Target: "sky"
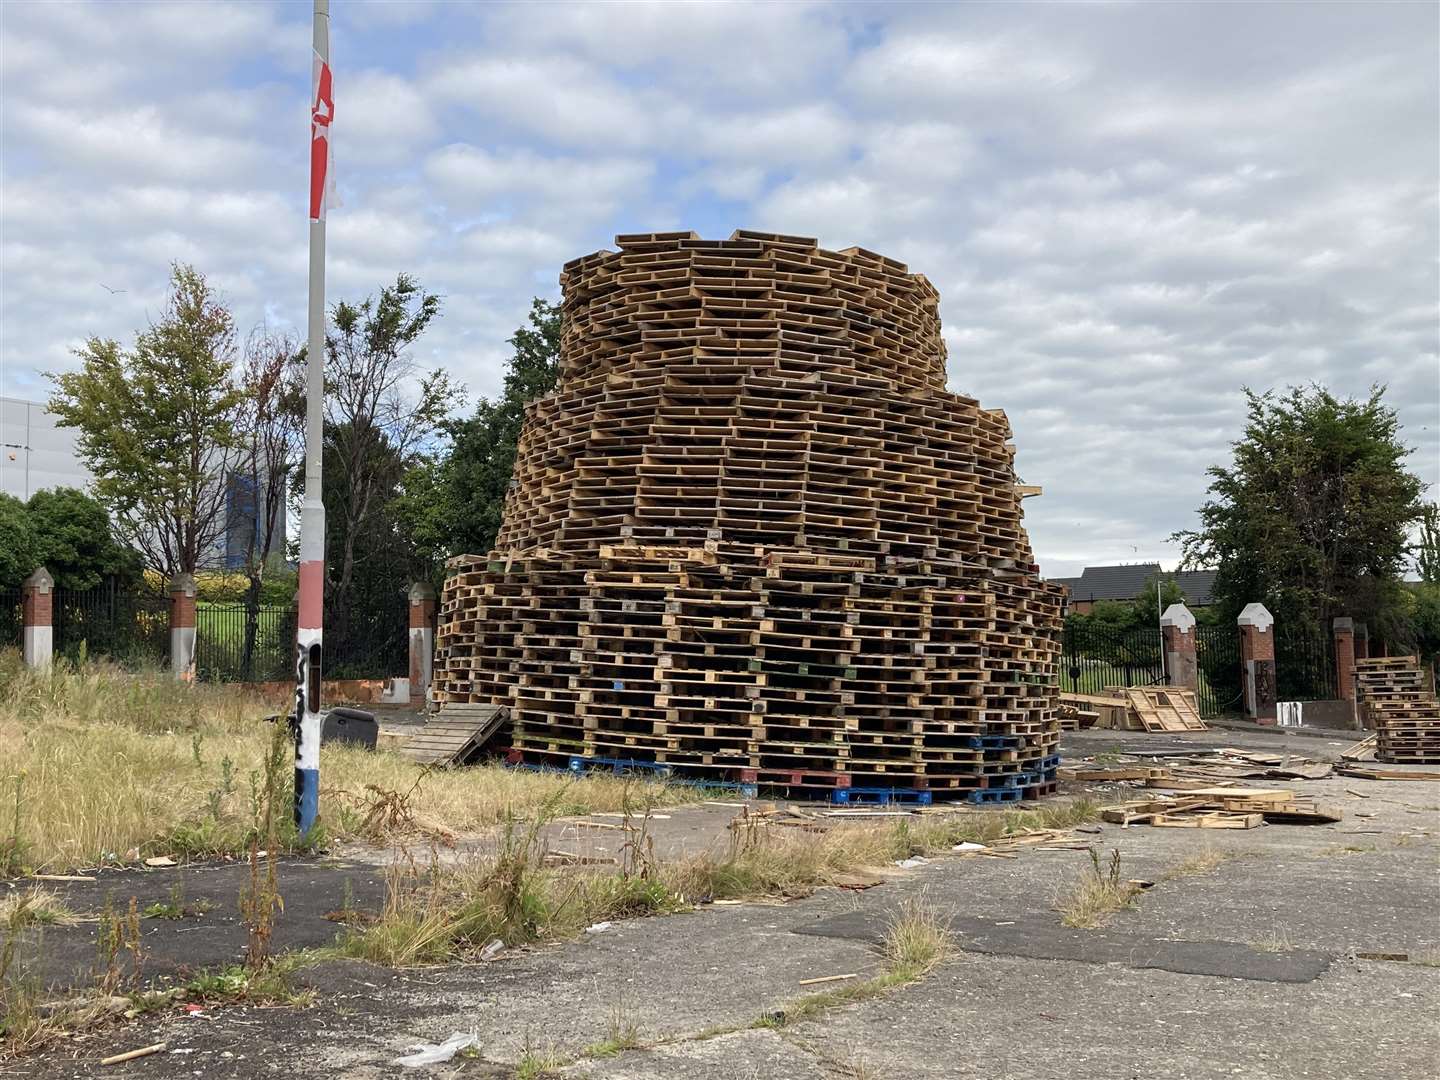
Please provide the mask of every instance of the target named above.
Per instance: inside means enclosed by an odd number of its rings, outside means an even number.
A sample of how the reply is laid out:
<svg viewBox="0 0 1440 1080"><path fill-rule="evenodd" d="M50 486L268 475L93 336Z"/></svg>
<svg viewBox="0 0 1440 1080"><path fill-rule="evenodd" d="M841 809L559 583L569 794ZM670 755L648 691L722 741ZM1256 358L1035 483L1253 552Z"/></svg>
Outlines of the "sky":
<svg viewBox="0 0 1440 1080"><path fill-rule="evenodd" d="M331 1L335 168L342 205L329 214L328 296L359 300L405 271L443 297L443 314L415 353L422 366L447 368L476 397L498 391L509 338L535 295L557 298L561 263L612 244L615 233L686 229L718 239L741 227L813 236L829 249L860 245L904 261L939 288L951 387L1009 415L1022 479L1045 490L1026 502L1027 524L1042 571L1056 577L1090 564L1177 558L1170 533L1193 526L1211 465L1225 461L1244 424L1244 392L1319 382L1346 396L1385 383L1424 481L1440 483L1440 7L1432 3L1220 4L439 4ZM92 334L127 341L163 308L170 262L194 263L228 299L240 325L304 333L310 34L309 3L6 3L0 17L0 394L44 401L47 373L75 366L72 350Z"/></svg>

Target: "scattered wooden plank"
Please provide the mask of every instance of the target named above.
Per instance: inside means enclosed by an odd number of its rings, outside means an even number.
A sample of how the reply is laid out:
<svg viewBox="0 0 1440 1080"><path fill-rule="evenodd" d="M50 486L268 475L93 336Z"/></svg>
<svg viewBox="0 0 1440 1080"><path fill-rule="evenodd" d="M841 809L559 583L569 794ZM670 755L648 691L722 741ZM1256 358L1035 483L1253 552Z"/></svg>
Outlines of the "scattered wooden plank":
<svg viewBox="0 0 1440 1080"><path fill-rule="evenodd" d="M803 986L810 986L851 980L859 977L857 973L841 974L800 980L796 985Z"/></svg>
<svg viewBox="0 0 1440 1080"><path fill-rule="evenodd" d="M167 1049L168 1043L162 1042L103 1058L99 1063L103 1066L117 1064L126 1062L159 1053Z"/></svg>
<svg viewBox="0 0 1440 1080"><path fill-rule="evenodd" d="M1426 770L1418 770L1412 771L1350 765L1340 767L1337 771L1342 775L1365 779L1391 781L1440 781L1440 771Z"/></svg>
<svg viewBox="0 0 1440 1080"><path fill-rule="evenodd" d="M1156 827L1222 829L1252 829L1264 824L1265 819L1263 815L1258 813L1237 813L1226 811L1196 811L1184 814L1174 814L1164 813L1155 815L1148 823Z"/></svg>

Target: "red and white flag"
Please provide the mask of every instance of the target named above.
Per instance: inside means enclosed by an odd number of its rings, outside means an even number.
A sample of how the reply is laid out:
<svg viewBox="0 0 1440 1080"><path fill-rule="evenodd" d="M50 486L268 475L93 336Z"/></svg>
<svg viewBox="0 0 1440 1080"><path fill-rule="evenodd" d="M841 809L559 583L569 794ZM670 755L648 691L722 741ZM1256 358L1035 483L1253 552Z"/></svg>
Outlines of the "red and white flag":
<svg viewBox="0 0 1440 1080"><path fill-rule="evenodd" d="M309 219L313 222L325 220L327 206L332 203L338 205L334 190L333 161L330 134L334 113L332 78L330 66L317 53L314 57L312 88L312 109Z"/></svg>

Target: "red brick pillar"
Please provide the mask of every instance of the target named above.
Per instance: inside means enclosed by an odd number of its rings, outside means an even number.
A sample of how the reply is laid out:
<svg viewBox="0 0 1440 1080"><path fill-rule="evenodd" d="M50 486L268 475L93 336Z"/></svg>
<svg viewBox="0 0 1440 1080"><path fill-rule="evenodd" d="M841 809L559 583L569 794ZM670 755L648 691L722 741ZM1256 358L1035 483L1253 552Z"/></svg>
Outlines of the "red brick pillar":
<svg viewBox="0 0 1440 1080"><path fill-rule="evenodd" d="M1356 637L1354 620L1348 617L1336 617L1333 621L1334 645L1336 672L1337 698L1350 702L1353 719L1355 704L1355 684L1354 680L1356 653Z"/></svg>
<svg viewBox="0 0 1440 1080"><path fill-rule="evenodd" d="M22 647L24 663L30 668L43 668L51 664L53 653L53 578L45 568L41 567L33 572L22 584Z"/></svg>
<svg viewBox="0 0 1440 1080"><path fill-rule="evenodd" d="M1263 604L1251 603L1245 607L1237 620L1240 633L1240 649L1242 684L1246 714L1260 724L1273 726L1276 722L1276 693L1273 618Z"/></svg>
<svg viewBox="0 0 1440 1080"><path fill-rule="evenodd" d="M197 589L195 579L189 573L180 573L173 578L170 587L170 654L172 671L176 680L193 681L195 674L196 606Z"/></svg>
<svg viewBox="0 0 1440 1080"><path fill-rule="evenodd" d="M432 679L435 617L437 605L435 588L426 582L416 582L409 591L409 699L412 704L425 704Z"/></svg>
<svg viewBox="0 0 1440 1080"><path fill-rule="evenodd" d="M1166 609L1160 618L1167 682L1170 686L1187 688L1193 691L1198 690L1197 652L1194 616L1183 603L1174 603Z"/></svg>

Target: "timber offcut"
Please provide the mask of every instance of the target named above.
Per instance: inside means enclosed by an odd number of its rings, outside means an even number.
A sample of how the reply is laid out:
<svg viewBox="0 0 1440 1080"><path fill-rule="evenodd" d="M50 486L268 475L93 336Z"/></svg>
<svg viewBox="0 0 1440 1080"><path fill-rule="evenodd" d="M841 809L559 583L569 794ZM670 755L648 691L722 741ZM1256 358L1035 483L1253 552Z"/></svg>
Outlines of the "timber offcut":
<svg viewBox="0 0 1440 1080"><path fill-rule="evenodd" d="M673 233L618 236L617 247L570 262L563 271L564 325L559 385L528 409L496 550L452 559L442 598L434 692L437 703L489 704L509 708L511 760L576 768L595 762L622 763L732 782L896 794L1005 803L1054 790L1061 589L1039 579L1025 532L1010 429L1004 413L947 390L937 291L903 264L860 248L824 251L813 239L740 231L724 242Z"/></svg>

